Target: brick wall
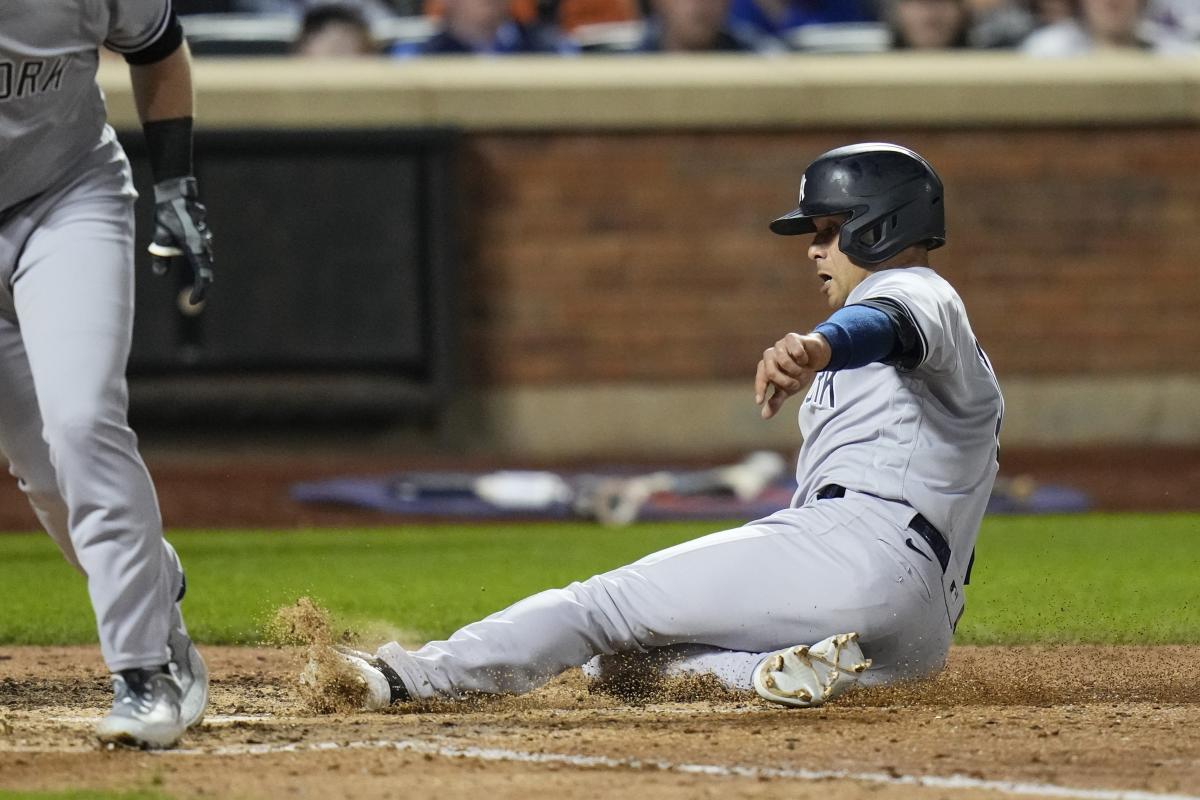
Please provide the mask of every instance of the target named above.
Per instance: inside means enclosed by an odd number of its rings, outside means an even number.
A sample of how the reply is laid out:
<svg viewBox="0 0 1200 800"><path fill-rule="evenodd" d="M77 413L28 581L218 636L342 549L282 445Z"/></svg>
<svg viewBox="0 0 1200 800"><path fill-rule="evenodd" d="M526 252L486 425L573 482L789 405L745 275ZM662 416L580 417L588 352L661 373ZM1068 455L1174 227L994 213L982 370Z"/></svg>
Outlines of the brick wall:
<svg viewBox="0 0 1200 800"><path fill-rule="evenodd" d="M1200 130L1188 129L856 130L768 133L471 133L462 165L467 332L463 368L472 383L497 386L746 379L763 348L785 331L809 328L826 315L802 238L775 237L765 228L770 219L793 206L801 169L815 155L841 143L882 138L912 146L930 159L946 182L950 245L934 253L934 265L957 286L1001 375L1043 376L1156 372L1185 373L1200 370L1200 279Z"/></svg>

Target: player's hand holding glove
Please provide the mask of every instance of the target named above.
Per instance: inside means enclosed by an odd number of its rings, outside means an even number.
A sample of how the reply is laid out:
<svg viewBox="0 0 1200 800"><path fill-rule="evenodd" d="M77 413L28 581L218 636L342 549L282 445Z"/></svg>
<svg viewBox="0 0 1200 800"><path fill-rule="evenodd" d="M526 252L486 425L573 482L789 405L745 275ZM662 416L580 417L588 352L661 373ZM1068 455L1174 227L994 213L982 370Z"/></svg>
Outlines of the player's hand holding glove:
<svg viewBox="0 0 1200 800"><path fill-rule="evenodd" d="M189 303L196 305L202 302L213 279L213 261L212 236L206 222L206 209L199 199L196 179L192 175L160 181L155 186L155 231L153 240L148 249L153 258L152 265L155 275L166 274L173 259L181 257L185 258L194 274Z"/></svg>

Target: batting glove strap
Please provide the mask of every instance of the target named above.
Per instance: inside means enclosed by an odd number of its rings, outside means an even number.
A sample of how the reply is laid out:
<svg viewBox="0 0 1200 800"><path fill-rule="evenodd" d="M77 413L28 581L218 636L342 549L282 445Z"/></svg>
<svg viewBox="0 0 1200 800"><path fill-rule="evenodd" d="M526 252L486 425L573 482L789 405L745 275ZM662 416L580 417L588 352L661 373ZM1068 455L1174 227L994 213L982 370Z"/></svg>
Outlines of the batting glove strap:
<svg viewBox="0 0 1200 800"><path fill-rule="evenodd" d="M161 204L180 199L198 201L198 186L196 178L191 175L179 178L174 178L155 183L154 190L156 204Z"/></svg>

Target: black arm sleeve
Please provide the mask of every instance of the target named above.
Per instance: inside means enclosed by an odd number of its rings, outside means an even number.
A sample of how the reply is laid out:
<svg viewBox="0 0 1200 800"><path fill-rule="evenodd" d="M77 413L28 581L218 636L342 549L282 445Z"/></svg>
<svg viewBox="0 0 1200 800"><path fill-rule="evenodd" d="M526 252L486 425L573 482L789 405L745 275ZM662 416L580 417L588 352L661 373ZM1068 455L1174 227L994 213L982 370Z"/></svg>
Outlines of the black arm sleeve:
<svg viewBox="0 0 1200 800"><path fill-rule="evenodd" d="M891 321L897 337L897 343L893 351L881 362L905 370L914 370L923 363L928 349L924 335L909 310L900 302L894 299L885 297L876 297L857 302L858 304L879 310L888 316Z"/></svg>
<svg viewBox="0 0 1200 800"><path fill-rule="evenodd" d="M131 65L147 65L161 61L175 52L184 43L184 34L182 26L175 13L171 10L169 19L162 34L157 38L138 50L124 54L125 61Z"/></svg>
<svg viewBox="0 0 1200 800"><path fill-rule="evenodd" d="M193 171L193 117L182 117L173 119L147 122L143 126L152 172L155 182L192 175Z"/></svg>

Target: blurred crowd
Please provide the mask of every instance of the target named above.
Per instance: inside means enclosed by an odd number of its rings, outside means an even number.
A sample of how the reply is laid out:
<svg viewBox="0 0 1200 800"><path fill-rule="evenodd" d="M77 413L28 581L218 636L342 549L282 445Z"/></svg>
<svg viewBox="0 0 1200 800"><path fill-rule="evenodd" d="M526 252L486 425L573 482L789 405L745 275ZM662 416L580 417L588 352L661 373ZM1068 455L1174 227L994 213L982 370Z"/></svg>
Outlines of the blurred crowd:
<svg viewBox="0 0 1200 800"><path fill-rule="evenodd" d="M407 58L444 54L723 52L874 52L892 50L1007 49L1045 57L1078 56L1110 49L1184 55L1200 52L1200 0L342 0L174 0L188 33L197 54L254 54L253 37L243 35L232 43L219 37L221 29L247 19L272 19L290 22L286 51L308 57L385 56ZM260 42L266 54L271 44Z"/></svg>

